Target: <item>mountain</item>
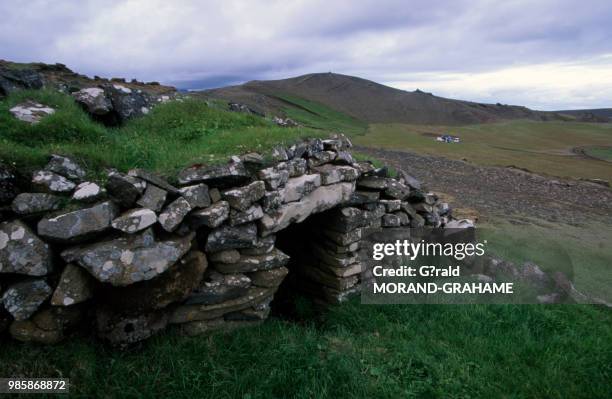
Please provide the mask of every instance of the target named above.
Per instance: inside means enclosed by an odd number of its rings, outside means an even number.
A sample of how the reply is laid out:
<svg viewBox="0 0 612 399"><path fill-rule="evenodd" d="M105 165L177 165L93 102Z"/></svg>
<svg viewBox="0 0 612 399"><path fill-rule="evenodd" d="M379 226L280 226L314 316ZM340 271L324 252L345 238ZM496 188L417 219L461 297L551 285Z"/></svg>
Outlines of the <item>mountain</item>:
<svg viewBox="0 0 612 399"><path fill-rule="evenodd" d="M498 104L487 104L451 99L440 97L418 90L411 92L397 89L361 78L333 73L315 73L287 79L264 81L251 81L241 85L201 91L204 96L242 103L258 111L268 113L278 113L288 106L296 106L288 98L298 98L316 102L365 122L372 123L389 123L393 122L419 124L448 125L460 125L501 121L515 119L527 119L541 121L559 120L566 121L582 119L582 114L564 114L556 112L537 111L521 106Z"/></svg>

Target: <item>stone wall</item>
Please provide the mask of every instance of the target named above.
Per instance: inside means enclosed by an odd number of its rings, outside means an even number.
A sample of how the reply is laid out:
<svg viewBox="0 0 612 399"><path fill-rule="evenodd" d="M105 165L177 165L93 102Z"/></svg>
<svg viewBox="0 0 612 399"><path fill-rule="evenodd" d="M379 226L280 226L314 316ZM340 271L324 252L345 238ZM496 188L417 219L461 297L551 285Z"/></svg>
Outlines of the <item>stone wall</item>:
<svg viewBox="0 0 612 399"><path fill-rule="evenodd" d="M11 170L0 168L1 221L0 226L0 333L8 331L15 340L56 343L76 329L94 330L100 338L120 346L140 341L174 324L188 335L260 323L268 317L276 291L288 274L292 274L302 292L321 303L339 303L359 291L362 267L358 253L363 227L391 228L452 225L449 206L421 189L419 182L400 170L397 178L391 178L386 168L375 168L370 162L356 162L350 153L351 141L340 135L327 140L311 139L287 148L275 148L272 162L255 153L232 157L224 166L195 165L181 171L173 183L139 168L126 173L110 172L104 184L86 180L87 172L72 159L55 155L44 169L33 173L27 190L20 189ZM312 219L309 255L287 269L290 258L274 244L289 226Z"/></svg>

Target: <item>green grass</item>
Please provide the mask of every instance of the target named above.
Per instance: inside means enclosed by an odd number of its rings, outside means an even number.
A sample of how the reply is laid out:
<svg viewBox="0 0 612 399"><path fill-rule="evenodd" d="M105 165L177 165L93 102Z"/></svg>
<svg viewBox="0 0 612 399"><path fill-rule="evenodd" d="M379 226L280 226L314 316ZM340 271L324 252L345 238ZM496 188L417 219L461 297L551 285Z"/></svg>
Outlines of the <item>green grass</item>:
<svg viewBox="0 0 612 399"><path fill-rule="evenodd" d="M138 166L169 175L180 169L193 163L216 163L226 160L228 156L249 151L265 152L275 145L290 143L307 136L321 136L322 132L306 128L281 128L262 118L250 115L230 112L210 107L203 101L192 99L171 102L157 106L147 116L132 120L120 128L106 128L93 121L74 102L69 96L51 91L21 91L0 102L0 160L16 163L20 167L31 169L44 165L50 152L73 156L80 160L94 173L102 171L104 167L113 167L123 171ZM55 107L57 111L37 124L31 125L14 119L7 110L24 99L30 99Z"/></svg>
<svg viewBox="0 0 612 399"><path fill-rule="evenodd" d="M608 161L612 161L612 147L593 147L585 150L585 153L589 156Z"/></svg>
<svg viewBox="0 0 612 399"><path fill-rule="evenodd" d="M329 131L340 132L350 135L360 135L366 132L367 124L341 112L332 109L320 103L293 96L282 94L273 96L289 104L283 110L289 118L293 119L306 126Z"/></svg>
<svg viewBox="0 0 612 399"><path fill-rule="evenodd" d="M553 122L510 121L502 123L485 124L456 127L395 124L373 124L365 135L355 137L354 142L360 145L399 150L403 149L455 159L465 159L476 164L504 166L512 165L528 169L534 172L563 177L596 178L612 180L612 168L606 163L574 153L572 148L588 146L608 146L612 144L612 124ZM459 136L463 141L459 144L446 144L435 141L434 136L447 133Z"/></svg>
<svg viewBox="0 0 612 399"><path fill-rule="evenodd" d="M137 350L118 352L79 338L52 347L6 345L0 353L0 372L2 376L70 377L72 394L82 397L170 397L243 398L587 398L609 398L612 393L610 382L612 375L612 311L585 305L548 306L466 305L462 306L404 305L361 305L355 301L330 310L318 324L299 324L273 319L258 327L221 334L188 338L172 332L159 335Z"/></svg>

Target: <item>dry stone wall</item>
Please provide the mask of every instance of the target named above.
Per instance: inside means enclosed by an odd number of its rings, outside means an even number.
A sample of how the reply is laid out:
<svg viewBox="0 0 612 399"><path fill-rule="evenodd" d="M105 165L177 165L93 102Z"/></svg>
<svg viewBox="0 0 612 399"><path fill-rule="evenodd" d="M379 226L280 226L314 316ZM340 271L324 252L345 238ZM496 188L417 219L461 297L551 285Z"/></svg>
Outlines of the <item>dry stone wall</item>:
<svg viewBox="0 0 612 399"><path fill-rule="evenodd" d="M75 161L55 154L44 169L33 173L28 190L20 190L10 169L0 168L0 200L2 205L0 231L0 332L8 332L16 340L49 343L59 342L74 330L95 331L99 337L120 347L143 340L173 324L187 334L257 324L268 318L276 290L291 273L302 291L320 303L339 303L359 291L362 267L358 254L363 227L440 226L452 223L449 206L421 189L419 182L401 170L396 178L390 177L386 168L376 168L369 162L356 162L349 151L351 142L339 134L327 140L311 139L287 148L275 148L272 162L255 153L235 156L225 165L215 166L194 165L178 173L176 186L148 171L137 169L125 173L111 172L104 184L86 180L87 172ZM276 240L289 226L313 219L310 256L288 266L292 258L276 246Z"/></svg>

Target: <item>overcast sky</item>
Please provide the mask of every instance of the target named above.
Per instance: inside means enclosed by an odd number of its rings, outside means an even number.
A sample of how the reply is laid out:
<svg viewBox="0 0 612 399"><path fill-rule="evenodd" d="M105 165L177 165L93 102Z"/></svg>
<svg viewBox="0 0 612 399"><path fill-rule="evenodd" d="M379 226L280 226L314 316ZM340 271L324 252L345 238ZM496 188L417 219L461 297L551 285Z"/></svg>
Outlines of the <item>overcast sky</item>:
<svg viewBox="0 0 612 399"><path fill-rule="evenodd" d="M217 1L179 0L114 1L110 0L0 0L0 58L17 61L61 62L80 73L161 81L185 88L215 87L257 79L284 78L312 72L335 72L358 76L406 90L419 89L443 96L478 101L526 105L538 109L555 109L612 107L612 2L608 0L553 1L371 0L348 1L338 0L221 0Z"/></svg>

